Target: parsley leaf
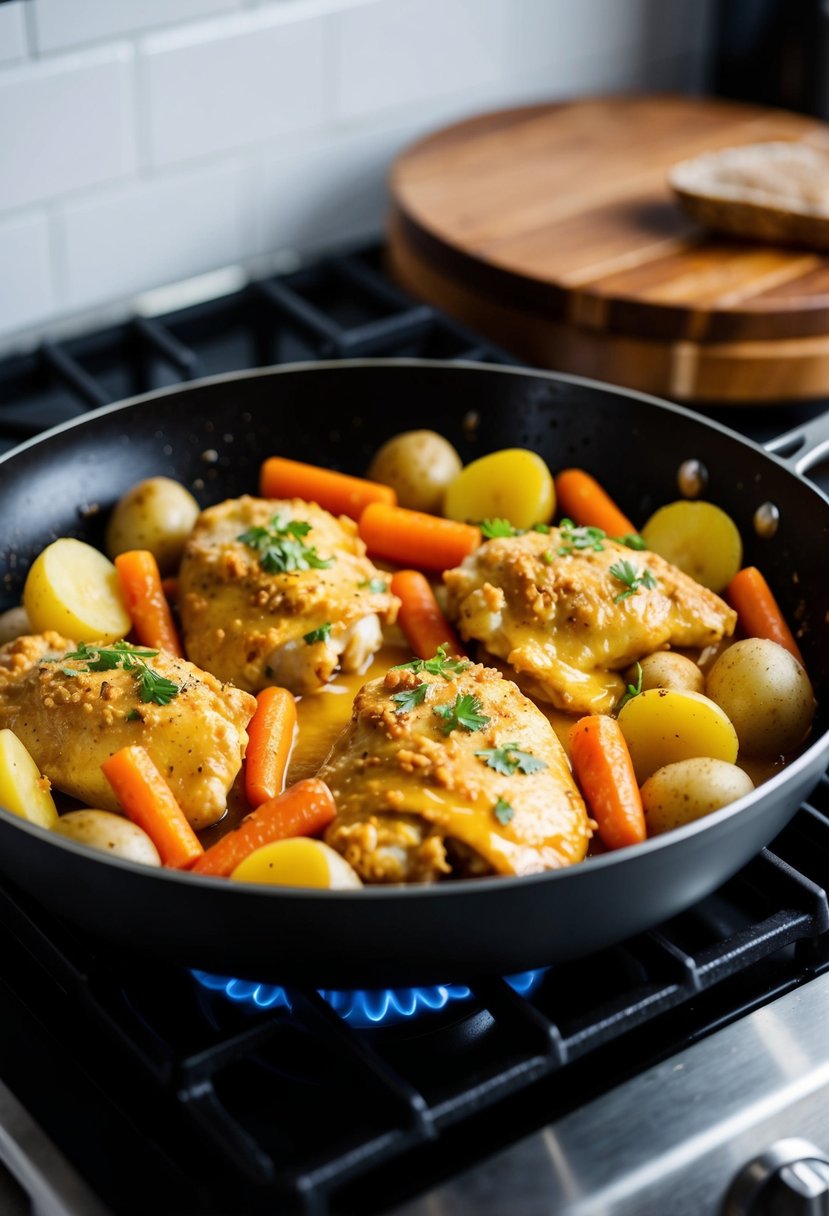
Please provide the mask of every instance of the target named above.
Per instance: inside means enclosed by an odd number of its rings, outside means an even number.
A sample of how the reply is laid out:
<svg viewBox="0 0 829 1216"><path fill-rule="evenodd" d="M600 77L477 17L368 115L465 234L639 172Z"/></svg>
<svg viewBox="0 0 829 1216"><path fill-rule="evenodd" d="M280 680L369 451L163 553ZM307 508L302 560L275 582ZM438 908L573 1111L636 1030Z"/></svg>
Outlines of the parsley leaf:
<svg viewBox="0 0 829 1216"><path fill-rule="evenodd" d="M422 683L411 689L404 690L392 696L392 701L396 703L395 713L409 712L424 701L427 695L429 687L428 683Z"/></svg>
<svg viewBox="0 0 829 1216"><path fill-rule="evenodd" d="M329 638L332 626L331 622L325 622L322 626L303 635L303 639L307 645L311 645L315 643L327 641Z"/></svg>
<svg viewBox="0 0 829 1216"><path fill-rule="evenodd" d="M550 525L542 523L537 523L533 525L531 530L537 533L545 534L549 534L550 530Z"/></svg>
<svg viewBox="0 0 829 1216"><path fill-rule="evenodd" d="M627 589L614 597L614 603L618 603L632 595L640 588L654 589L657 585L656 580L651 572L645 567L640 575L632 562L624 560L609 567L609 573L625 585Z"/></svg>
<svg viewBox="0 0 829 1216"><path fill-rule="evenodd" d="M597 552L603 551L606 534L603 529L590 526L576 526L571 519L563 518L560 524L560 544L558 550L559 555L564 556L569 555L576 551L591 550Z"/></svg>
<svg viewBox="0 0 829 1216"><path fill-rule="evenodd" d="M470 665L469 661L464 659L454 660L447 657L447 643L438 646L435 656L429 660L417 659L395 666L390 670L409 670L417 674L425 673L442 676L445 680L451 680L453 676L466 670Z"/></svg>
<svg viewBox="0 0 829 1216"><path fill-rule="evenodd" d="M516 743L507 743L499 747L479 750L475 752L476 756L483 759L488 766L503 775L510 776L519 771L524 774L530 774L545 769L548 765L528 752L521 750Z"/></svg>
<svg viewBox="0 0 829 1216"><path fill-rule="evenodd" d="M555 555L551 549L546 549L541 555L541 560L544 565L552 565L555 559Z"/></svg>
<svg viewBox="0 0 829 1216"><path fill-rule="evenodd" d="M133 708L134 709L129 710L125 717L127 721L143 721L142 715L137 709Z"/></svg>
<svg viewBox="0 0 829 1216"><path fill-rule="evenodd" d="M496 803L493 812L499 823L505 826L511 821L514 815L514 810L510 804L502 798L499 798Z"/></svg>
<svg viewBox="0 0 829 1216"><path fill-rule="evenodd" d="M167 705L181 690L181 686L153 670L144 660L158 656L158 650L137 647L119 639L107 647L97 647L81 642L76 650L55 659L42 660L49 663L57 662L64 663L68 660L75 660L85 663L85 667L77 669L61 668L66 675L76 676L82 671L91 672L104 672L119 668L132 672L137 680L141 701Z"/></svg>
<svg viewBox="0 0 829 1216"><path fill-rule="evenodd" d="M314 547L305 544L305 538L311 530L311 525L304 521L285 521L284 517L278 514L273 516L268 526L255 526L238 535L236 539L259 553L260 566L268 573L277 573L328 568L334 563L334 558L322 559Z"/></svg>
<svg viewBox="0 0 829 1216"><path fill-rule="evenodd" d="M507 518L489 518L481 521L479 526L484 539L505 538L512 538L524 534L524 530L515 528Z"/></svg>
<svg viewBox="0 0 829 1216"><path fill-rule="evenodd" d="M628 701L639 695L642 691L642 686L643 674L641 665L638 661L636 664L637 678L636 684L628 684L625 692L616 706L616 712L618 713Z"/></svg>
<svg viewBox="0 0 829 1216"><path fill-rule="evenodd" d="M621 536L610 538L615 541L633 550L641 551L647 548L644 538L637 533L627 533Z"/></svg>
<svg viewBox="0 0 829 1216"><path fill-rule="evenodd" d="M362 580L358 585L358 589L368 589L371 593L376 594L384 593L388 591L388 585L384 580L377 578Z"/></svg>
<svg viewBox="0 0 829 1216"><path fill-rule="evenodd" d="M462 728L470 732L480 730L490 722L490 718L482 713L483 704L477 697L471 694L458 694L453 704L437 706L433 712L444 720L442 727L443 733L447 735L457 728Z"/></svg>

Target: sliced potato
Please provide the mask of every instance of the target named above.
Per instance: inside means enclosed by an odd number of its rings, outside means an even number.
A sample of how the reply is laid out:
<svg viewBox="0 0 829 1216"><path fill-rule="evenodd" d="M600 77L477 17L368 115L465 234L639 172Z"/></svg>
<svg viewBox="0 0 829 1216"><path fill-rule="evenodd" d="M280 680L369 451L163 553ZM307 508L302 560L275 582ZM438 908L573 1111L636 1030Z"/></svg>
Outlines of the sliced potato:
<svg viewBox="0 0 829 1216"><path fill-rule="evenodd" d="M444 514L451 519L476 523L488 518L505 518L516 528L529 528L535 523L547 523L552 517L555 507L555 495L553 479L544 460L535 453L525 449L513 448L498 451L482 457L466 466L447 489L444 504Z"/></svg>
<svg viewBox="0 0 829 1216"><path fill-rule="evenodd" d="M704 687L704 676L697 664L687 657L671 651L658 651L643 658L640 662L642 677L641 691L657 688L666 688L692 691L702 694ZM627 680L635 686L638 678L635 664L625 672Z"/></svg>
<svg viewBox="0 0 829 1216"><path fill-rule="evenodd" d="M788 754L802 743L810 728L816 707L809 678L800 663L783 647L769 639L749 638L732 644L720 656L707 675L706 692L728 715L736 729L741 751L748 755L770 757Z"/></svg>
<svg viewBox="0 0 829 1216"><path fill-rule="evenodd" d="M658 769L674 762L695 757L708 757L735 763L738 750L737 734L723 709L705 696L688 690L652 689L633 698L619 711L618 722L629 748L637 779L640 785Z"/></svg>
<svg viewBox="0 0 829 1216"><path fill-rule="evenodd" d="M672 763L656 770L643 785L641 793L648 834L656 835L694 821L750 793L755 788L752 780L742 769L731 763L708 757L697 757Z"/></svg>
<svg viewBox="0 0 829 1216"><path fill-rule="evenodd" d="M30 568L24 588L23 603L33 629L39 632L54 630L73 640L110 642L124 637L132 623L123 601L117 572L113 564L101 553L90 545L72 538L62 538L49 545L38 557Z"/></svg>
<svg viewBox="0 0 829 1216"><path fill-rule="evenodd" d="M138 483L125 493L113 509L108 523L105 542L107 553L113 558L123 552L135 549L149 550L155 556L162 574L173 573L179 564L185 543L200 512L199 505L193 496L181 483L167 477L157 476Z"/></svg>
<svg viewBox="0 0 829 1216"><path fill-rule="evenodd" d="M320 841L304 836L270 843L259 848L245 858L231 874L231 879L262 884L330 889L345 889L362 887L361 879L340 854Z"/></svg>
<svg viewBox="0 0 829 1216"><path fill-rule="evenodd" d="M1 729L0 734L0 806L30 822L46 828L54 828L58 822L58 814L51 794L49 781L41 775L26 747L10 729Z"/></svg>
<svg viewBox="0 0 829 1216"><path fill-rule="evenodd" d="M665 506L656 511L642 528L641 533L648 549L656 553L705 586L717 592L722 591L738 571L742 561L742 541L736 524L722 509L709 502L681 500Z"/></svg>
<svg viewBox="0 0 829 1216"><path fill-rule="evenodd" d="M149 836L139 826L123 816L99 809L82 809L62 815L55 826L57 833L95 850L141 864L157 867L161 867L161 860L157 850Z"/></svg>
<svg viewBox="0 0 829 1216"><path fill-rule="evenodd" d="M436 514L441 512L446 489L461 471L462 462L455 448L442 436L432 430L416 430L402 433L388 440L375 454L367 473L369 479L391 486L396 492L399 505L406 508Z"/></svg>

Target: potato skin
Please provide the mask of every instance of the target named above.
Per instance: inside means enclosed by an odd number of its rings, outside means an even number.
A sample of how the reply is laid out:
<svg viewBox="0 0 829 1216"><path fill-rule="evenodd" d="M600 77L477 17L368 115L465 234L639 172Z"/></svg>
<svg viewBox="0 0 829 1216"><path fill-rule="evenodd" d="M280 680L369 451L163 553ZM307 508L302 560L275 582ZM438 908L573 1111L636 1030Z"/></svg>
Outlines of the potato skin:
<svg viewBox="0 0 829 1216"><path fill-rule="evenodd" d="M456 450L446 439L434 431L424 429L401 433L388 440L375 454L367 473L369 479L391 486L396 491L399 505L406 508L436 514L440 513L446 488L462 469L462 462Z"/></svg>
<svg viewBox="0 0 829 1216"><path fill-rule="evenodd" d="M725 761L706 757L698 757L675 762L659 769L642 785L641 794L649 836L665 832L694 821L750 793L755 788L752 780L742 769Z"/></svg>
<svg viewBox="0 0 829 1216"><path fill-rule="evenodd" d="M816 707L810 681L804 669L786 649L772 641L760 638L750 638L734 643L721 654L707 675L706 694L724 709L736 729L741 753L751 756L773 757L790 753L802 743L808 732Z"/></svg>
<svg viewBox="0 0 829 1216"><path fill-rule="evenodd" d="M137 825L120 815L98 809L83 809L63 814L55 826L54 831L76 842L101 852L141 864L158 867L162 864L151 838Z"/></svg>
<svg viewBox="0 0 829 1216"><path fill-rule="evenodd" d="M691 660L674 652L665 650L656 652L643 658L640 662L642 674L642 691L657 688L676 689L702 693L704 688L704 676L699 667ZM635 665L626 671L626 680L635 685L638 677Z"/></svg>
<svg viewBox="0 0 829 1216"><path fill-rule="evenodd" d="M195 499L183 485L167 477L159 476L140 481L124 494L113 510L107 525L105 544L108 555L112 558L123 552L135 549L149 550L155 556L162 574L172 574L179 565L184 545L201 510Z"/></svg>

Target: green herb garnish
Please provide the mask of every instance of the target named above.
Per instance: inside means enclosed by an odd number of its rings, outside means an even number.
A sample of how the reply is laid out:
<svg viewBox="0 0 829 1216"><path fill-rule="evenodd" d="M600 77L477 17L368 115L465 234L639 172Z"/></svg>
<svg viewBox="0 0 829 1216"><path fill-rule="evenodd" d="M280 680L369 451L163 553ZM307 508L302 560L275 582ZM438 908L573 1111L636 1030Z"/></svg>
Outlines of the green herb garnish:
<svg viewBox="0 0 829 1216"><path fill-rule="evenodd" d="M550 526L546 524L542 523L537 523L532 526L532 531L543 534L549 534L550 530Z"/></svg>
<svg viewBox="0 0 829 1216"><path fill-rule="evenodd" d="M555 556L552 550L548 549L541 554L541 559L542 563L548 566L552 565L555 559Z"/></svg>
<svg viewBox="0 0 829 1216"><path fill-rule="evenodd" d="M644 538L637 533L628 533L621 536L611 538L611 539L633 550L641 551L647 548Z"/></svg>
<svg viewBox="0 0 829 1216"><path fill-rule="evenodd" d="M625 692L617 704L616 709L617 714L622 709L627 702L639 695L642 691L642 686L643 674L641 665L638 661L636 664L637 678L636 684L628 684Z"/></svg>
<svg viewBox="0 0 829 1216"><path fill-rule="evenodd" d="M318 628L307 633L302 637L306 644L311 645L320 642L328 641L332 626L331 622L326 622Z"/></svg>
<svg viewBox="0 0 829 1216"><path fill-rule="evenodd" d="M409 670L417 674L425 673L442 676L445 680L451 680L453 676L466 670L470 665L469 661L464 659L454 660L447 657L447 644L440 644L434 657L427 660L417 659L395 666L390 670Z"/></svg>
<svg viewBox="0 0 829 1216"><path fill-rule="evenodd" d="M500 824L506 826L512 819L514 815L514 810L510 804L502 798L499 798L496 803L493 812L496 818Z"/></svg>
<svg viewBox="0 0 829 1216"><path fill-rule="evenodd" d="M311 530L311 525L303 521L287 521L277 513L266 526L254 526L235 538L258 552L261 567L268 573L278 573L304 570L329 568L334 562L333 558L322 559L315 548L304 543L306 537Z"/></svg>
<svg viewBox="0 0 829 1216"><path fill-rule="evenodd" d="M430 686L426 683L422 683L411 689L404 690L393 695L391 699L395 702L396 706L395 713L409 712L425 701Z"/></svg>
<svg viewBox="0 0 829 1216"><path fill-rule="evenodd" d="M436 706L433 712L443 719L442 729L444 734L448 735L455 729L462 728L470 732L479 730L489 724L490 718L482 713L483 704L477 697L471 694L458 694L452 705Z"/></svg>
<svg viewBox="0 0 829 1216"><path fill-rule="evenodd" d="M133 708L125 715L126 721L134 721L136 720L143 721L142 715L137 709Z"/></svg>
<svg viewBox="0 0 829 1216"><path fill-rule="evenodd" d="M44 660L44 662L65 662L70 659L86 663L85 667L75 670L62 668L65 674L78 675L79 671L100 672L120 668L132 672L138 683L141 701L167 705L181 690L181 686L155 671L147 664L146 659L155 657L160 653L156 650L136 647L120 639L108 647L93 647L81 641L76 650L56 659Z"/></svg>
<svg viewBox="0 0 829 1216"><path fill-rule="evenodd" d="M524 530L515 528L507 518L489 518L480 522L480 529L484 539L505 538L512 538L524 534Z"/></svg>
<svg viewBox="0 0 829 1216"><path fill-rule="evenodd" d="M590 526L577 526L571 519L565 518L560 521L560 544L557 553L562 556L570 555L575 551L584 551L589 550L597 552L603 551L606 534L603 529Z"/></svg>
<svg viewBox="0 0 829 1216"><path fill-rule="evenodd" d="M640 588L654 589L657 585L656 580L653 575L647 568L643 569L641 575L637 570L636 566L630 561L624 560L609 567L609 573L625 585L627 590L614 597L614 603L618 603L632 595Z"/></svg>
<svg viewBox="0 0 829 1216"><path fill-rule="evenodd" d="M384 580L377 578L362 580L358 585L358 589L368 589L371 593L378 594L388 592L388 585Z"/></svg>
<svg viewBox="0 0 829 1216"><path fill-rule="evenodd" d="M488 766L503 775L510 776L519 771L524 774L530 774L547 768L546 763L537 758L530 753L522 750L516 743L507 743L499 747L479 750L475 752L476 756L483 759Z"/></svg>

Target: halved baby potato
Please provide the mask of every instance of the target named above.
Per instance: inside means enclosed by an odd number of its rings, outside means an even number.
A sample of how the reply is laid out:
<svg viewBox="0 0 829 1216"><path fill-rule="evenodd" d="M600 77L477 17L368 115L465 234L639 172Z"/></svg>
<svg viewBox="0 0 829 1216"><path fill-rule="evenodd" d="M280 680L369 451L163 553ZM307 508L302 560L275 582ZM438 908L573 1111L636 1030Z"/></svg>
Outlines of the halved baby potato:
<svg viewBox="0 0 829 1216"><path fill-rule="evenodd" d="M736 524L721 508L709 502L682 500L663 506L653 514L640 532L649 550L656 553L705 586L716 592L722 591L738 571L742 561L742 541Z"/></svg>
<svg viewBox="0 0 829 1216"><path fill-rule="evenodd" d="M444 503L444 514L451 519L476 523L488 518L506 518L515 528L529 528L535 523L548 523L556 507L553 478L544 460L534 452L514 447L488 454L468 464L447 488Z"/></svg>
<svg viewBox="0 0 829 1216"><path fill-rule="evenodd" d="M686 690L656 688L642 693L628 701L619 713L618 722L629 748L637 779L640 786L658 769L678 761L699 757L709 757L735 763L738 751L737 733L723 709L708 697Z"/></svg>
<svg viewBox="0 0 829 1216"><path fill-rule="evenodd" d="M61 816L54 829L57 833L97 851L141 864L157 867L161 866L161 859L155 846L149 836L139 826L123 816L107 811L90 808L69 812Z"/></svg>
<svg viewBox="0 0 829 1216"><path fill-rule="evenodd" d="M93 642L110 642L123 638L130 630L132 623L123 601L116 568L104 555L90 545L72 538L60 538L43 550L29 570L23 591L23 604L33 629L38 632L53 630L76 641Z"/></svg>
<svg viewBox="0 0 829 1216"><path fill-rule="evenodd" d="M240 881L281 886L289 886L328 889L348 889L362 887L362 881L341 855L321 841L305 837L297 837L266 844L250 854L235 868L230 877Z"/></svg>
<svg viewBox="0 0 829 1216"><path fill-rule="evenodd" d="M0 806L33 824L50 829L58 824L58 814L51 794L49 780L43 777L23 742L10 729L1 729L0 734Z"/></svg>

